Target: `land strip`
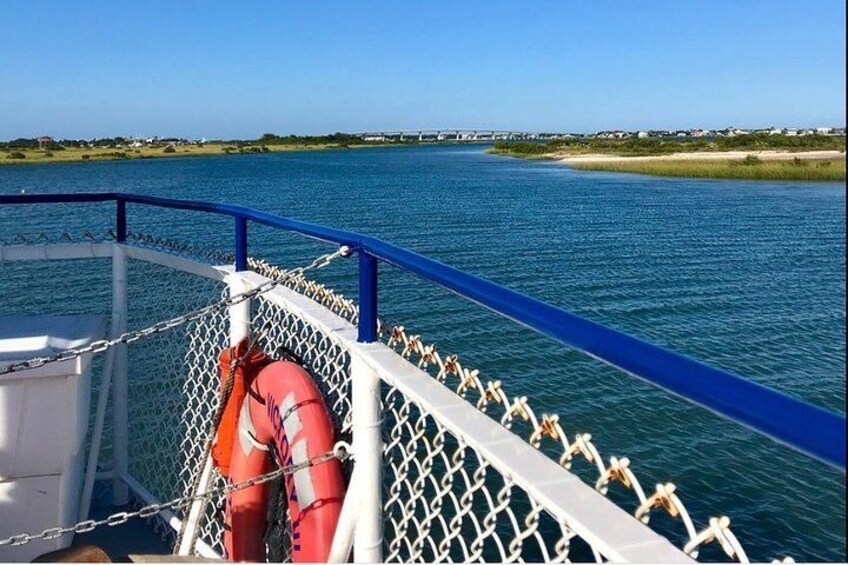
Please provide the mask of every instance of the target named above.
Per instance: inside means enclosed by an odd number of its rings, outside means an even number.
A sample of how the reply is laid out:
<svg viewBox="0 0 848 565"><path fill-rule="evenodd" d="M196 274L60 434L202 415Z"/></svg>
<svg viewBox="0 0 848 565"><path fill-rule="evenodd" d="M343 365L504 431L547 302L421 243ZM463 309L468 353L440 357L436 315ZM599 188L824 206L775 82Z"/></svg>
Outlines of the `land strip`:
<svg viewBox="0 0 848 565"><path fill-rule="evenodd" d="M524 158L556 160L575 169L584 170L637 173L664 176L774 180L845 181L845 137L815 135L803 137L750 135L731 138L684 140L627 139L623 140L591 139L587 140L560 140L543 143L514 142L496 143L493 153Z"/></svg>
<svg viewBox="0 0 848 565"><path fill-rule="evenodd" d="M345 145L336 143L314 144L276 144L239 146L234 144L214 143L175 146L122 147L111 148L107 147L81 148L71 147L58 150L54 148L50 149L20 148L0 150L0 165L65 163L165 158L250 154L330 149L346 147Z"/></svg>

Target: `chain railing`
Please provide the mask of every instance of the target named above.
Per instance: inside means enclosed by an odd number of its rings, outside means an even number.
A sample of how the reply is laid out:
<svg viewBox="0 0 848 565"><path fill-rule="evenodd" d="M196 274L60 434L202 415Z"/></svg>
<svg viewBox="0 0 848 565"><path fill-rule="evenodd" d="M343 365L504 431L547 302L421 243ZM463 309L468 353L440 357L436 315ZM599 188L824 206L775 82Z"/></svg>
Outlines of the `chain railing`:
<svg viewBox="0 0 848 565"><path fill-rule="evenodd" d="M39 533L30 534L24 533L0 540L0 546L7 545L17 546L26 544L36 540L54 540L70 533L88 533L101 526L117 526L125 523L134 518L150 518L159 514L165 510L180 510L198 500L206 500L216 497L223 497L231 493L291 475L299 471L333 459L346 460L349 456L347 451L342 448L315 456L304 462L280 467L270 472L235 483L230 483L201 492L176 498L166 502L150 504L131 512L122 511L99 520L86 520L67 527L48 528Z"/></svg>
<svg viewBox="0 0 848 565"><path fill-rule="evenodd" d="M553 518L537 500L500 473L464 437L453 434L393 386L383 390L385 480L385 559L389 561L495 561L538 560L559 562L588 559L601 560L604 556L574 534L567 524ZM201 439L217 406L217 356L227 339L226 308L254 298L253 326L272 328L260 338L260 346L271 355L283 349L297 354L322 388L343 438L351 431L350 352L334 337L309 324L305 318L266 296L276 286L294 290L355 325L359 310L354 302L304 275L308 271L325 265L344 251L321 257L306 268L287 271L251 258L249 266L269 280L246 292L110 340L98 341L77 352L100 352L117 343L135 343L130 355L144 347L152 357L170 349L168 364L182 367L155 386L139 382L149 395L131 395L131 420L152 416L167 387L181 382L184 399L179 401L179 442L170 443L168 448L179 452L167 466L131 462L131 474L147 486L169 475L163 467L175 469L163 485L149 487L157 498L167 499L175 491L185 495L203 454ZM509 397L499 381L484 380L478 371L464 367L457 355L446 355L403 327L380 324L382 341L408 361L502 424L506 432L527 429L526 441L538 450L555 446L561 452L557 462L566 470L579 463L595 470L594 489L605 496L611 488L622 488L633 495L632 515L648 525L653 512L663 512L680 523L686 540L681 549L695 559L702 545L716 543L729 558L744 562L749 559L724 516L712 518L699 528L679 498L674 483L659 484L653 492L644 490L627 457L602 458L588 432L567 434L557 414L536 414L526 396ZM206 519L201 522L200 538L217 550L221 550L223 479L215 476ZM198 252L197 248L175 241L134 234L127 238L144 247L210 262L225 258L225 254ZM69 357L64 353L0 369L0 373L29 368ZM184 342L179 349L161 339L164 331L185 325ZM162 439L149 431L135 440L140 458ZM146 407L133 413L136 397L145 398ZM159 277L163 288L174 288L174 281ZM215 282L212 292L221 297L225 287ZM167 303L153 310L168 311Z"/></svg>
<svg viewBox="0 0 848 565"><path fill-rule="evenodd" d="M291 279L302 278L305 272L326 266L335 259L350 254L349 249L343 247L336 251L320 256L307 266L281 272L281 278L268 280L262 284L247 291L237 294L184 314L163 320L139 330L128 331L112 339L95 341L85 346L63 350L49 356L32 358L0 367L0 375L13 373L40 367L46 364L70 360L85 354L101 353L118 344L129 344L144 338L202 319L216 312L223 311L267 292Z"/></svg>
<svg viewBox="0 0 848 565"><path fill-rule="evenodd" d="M541 450L545 441L561 450L559 464L568 470L578 460L596 471L594 489L606 496L612 486L618 485L634 496L633 516L648 525L653 512L664 512L682 526L685 540L682 550L696 560L702 545L717 543L728 558L748 563L748 555L730 527L728 516L711 517L699 530L677 493L676 485L670 482L657 484L654 491L647 494L633 470L629 458L612 455L606 462L592 440L592 434L584 432L574 433L569 440L556 414L536 415L527 396L509 398L499 381L483 380L478 370L464 367L457 355L443 355L435 344L425 344L420 335L408 333L403 326L380 324L381 338L402 356L447 386L451 384L458 395L471 401L477 409L497 419L508 430L518 421L529 425L528 443ZM387 513L395 510L404 517L393 523L395 539L389 546L388 561L401 557L401 537L405 536L417 504L430 509L421 511L425 518L416 524L417 531L428 530L433 522L433 512L444 512L445 494L437 487L435 497L423 496L423 491L414 492L408 476L424 433L426 415L413 426L409 421L410 406L406 403L403 411L395 407L397 391L393 389L387 397L391 424L387 446L387 462L395 473L386 507ZM355 302L314 281L298 277L287 280L286 286L301 293L354 324L359 316ZM539 555L567 558L570 536L563 524L560 542L550 553L540 544ZM427 463L432 468L433 459L444 458L444 430L437 426L428 430L427 437L436 436L442 443L433 455L428 448ZM269 278L277 277L280 269L263 261L251 260L250 267ZM421 560L423 548L421 539L416 537L407 556L412 561ZM451 554L444 548L427 556L426 561L447 559ZM480 556L478 552L461 551L461 558L467 561ZM494 557L507 562L518 555L499 552ZM443 489L453 484L453 478L445 474L441 480ZM458 484L475 484L464 469L460 467L465 475ZM492 525L498 512L490 512L484 519ZM407 463L400 467L390 461L392 455ZM446 537L460 545L464 542L455 535ZM470 513L466 506L457 514L461 517ZM465 449L455 456L465 461ZM500 490L501 495L509 500L508 490ZM420 489L425 483L421 477L417 484ZM445 470L454 467L444 460ZM403 489L407 497L399 495ZM519 534L516 539L525 539Z"/></svg>
<svg viewBox="0 0 848 565"><path fill-rule="evenodd" d="M685 542L681 549L696 560L703 545L717 543L727 557L740 562L748 562L748 555L730 527L728 516L711 517L699 530L678 494L676 484L669 482L657 484L654 491L647 494L633 470L629 457L612 455L605 461L592 440L593 434L582 432L567 436L557 414L536 415L527 396L509 398L500 381L483 380L478 370L464 367L457 355L443 355L435 344L425 344L420 335L409 334L403 326L380 324L381 337L388 346L447 386L452 380L455 392L473 403L477 409L495 418L508 430L519 421L529 426L528 443L541 450L545 441L561 450L559 464L569 470L577 460L596 472L595 490L606 496L615 484L634 495L634 505L631 511L635 518L648 525L653 512L663 512L682 526ZM419 419L410 424L411 405L397 405L398 392L393 388L386 397L389 427L385 461L394 473L386 505L395 539L388 543L387 560L440 561L458 557L464 561L473 561L481 556L481 544L487 530L480 528L478 520L475 530L481 537L474 552L465 546L465 539L455 533L446 535L439 550L425 554L421 531L430 531L436 514L445 512L445 502L462 500L447 495L453 485L473 486L478 483L470 479L478 473L485 475L485 462L469 475L463 464L455 468L456 460L465 462L467 448L457 451L448 459L444 453L445 431L419 411ZM288 279L286 286L312 299L355 325L359 310L355 303L322 284L302 277ZM539 543L538 556L558 560L567 560L573 535L564 524L557 524L562 533L552 548ZM463 477L459 480L445 473L430 496L424 496L424 485L429 484L421 474L425 469L432 474L434 461L441 459L443 466L440 472L454 469ZM280 269L262 260L250 260L251 268L269 278L277 277ZM465 504L455 508L455 529L470 512L468 493L475 493L479 486L464 495ZM503 545L493 544L499 549L488 556L498 560L511 561L520 557L514 552L503 551ZM483 520L491 531L499 513L491 504ZM424 517L414 521L416 536L411 542L400 540L407 535L416 510ZM514 490L503 487L496 498L507 506ZM427 453L424 463L419 462L416 454L424 446ZM461 549L457 555L450 554L451 541ZM409 477L414 467L420 475L413 482ZM514 539L523 541L528 534L519 532ZM436 441L434 447L424 441L434 437ZM401 465L392 462L393 457L405 463ZM515 525L515 517L511 515L508 521ZM488 536L496 535L493 529Z"/></svg>
<svg viewBox="0 0 848 565"><path fill-rule="evenodd" d="M118 344L133 344L129 349L129 419L131 423L129 440L130 474L159 500L195 500L192 494L198 465L206 455L204 437L217 407L219 382L217 377L218 355L227 343L227 312L230 307L258 297L293 278L302 278L306 272L324 267L336 259L349 254L345 247L320 256L307 265L279 273L279 279L266 281L248 291L228 297L225 285L209 279L140 261L131 261L129 269L131 306L130 323L143 328L129 331L113 339L97 341L85 346L0 367L0 374L13 373L84 355L101 353ZM208 507L206 526L207 543L222 553L222 501L229 485L216 473L213 487L205 497L216 502ZM92 525L123 523L110 516L110 521L85 520L82 526L48 529L47 536L89 532ZM172 529L164 524L161 516L146 505L138 511L116 515L140 516L154 521L157 529L172 537ZM203 303L178 316L162 320L163 315L186 310L187 305ZM150 238L138 238L151 243L150 247L162 245L161 241ZM15 539L54 539L25 534ZM161 507L181 510L182 506L174 502ZM181 255L191 248L171 246Z"/></svg>

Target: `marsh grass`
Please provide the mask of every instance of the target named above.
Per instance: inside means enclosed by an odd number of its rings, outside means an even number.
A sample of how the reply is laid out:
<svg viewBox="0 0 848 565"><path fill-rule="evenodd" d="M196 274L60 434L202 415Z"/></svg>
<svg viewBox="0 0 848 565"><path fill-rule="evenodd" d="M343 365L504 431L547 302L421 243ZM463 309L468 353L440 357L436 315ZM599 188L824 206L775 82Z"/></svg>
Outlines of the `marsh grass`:
<svg viewBox="0 0 848 565"><path fill-rule="evenodd" d="M578 170L636 173L657 176L769 180L836 181L844 181L846 177L846 163L844 159L834 160L822 160L804 159L764 161L750 154L746 159L736 160L699 160L613 161L575 163L570 166Z"/></svg>

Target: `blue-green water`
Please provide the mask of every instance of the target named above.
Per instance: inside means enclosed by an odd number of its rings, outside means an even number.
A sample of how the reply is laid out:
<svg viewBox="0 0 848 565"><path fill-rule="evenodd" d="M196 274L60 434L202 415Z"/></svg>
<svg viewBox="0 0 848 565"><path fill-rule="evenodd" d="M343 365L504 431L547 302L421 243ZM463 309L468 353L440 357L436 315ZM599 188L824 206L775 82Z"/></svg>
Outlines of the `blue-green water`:
<svg viewBox="0 0 848 565"><path fill-rule="evenodd" d="M444 146L0 168L0 193L120 190L162 196L232 202L381 237L601 322L835 410L845 413L845 185L668 179L619 174L575 172L555 164L514 160L484 154L481 148ZM381 316L438 343L442 352L455 352L486 379L500 379L510 397L526 394L538 412L557 412L567 434L590 431L603 454L626 455L648 491L658 482L672 480L700 527L710 515L729 515L735 532L753 559L766 560L784 554L807 560L845 560L845 476L625 375L618 374L406 274L382 268ZM0 237L8 239L18 231L56 233L106 228L111 220L110 207L65 207L48 214L44 208L0 210ZM230 222L197 214L162 212L132 207L129 229L165 235L225 249L232 240ZM251 230L252 251L293 266L327 247L257 227ZM86 272L69 268L61 285L45 286L41 299L61 304L91 295L93 282ZM19 281L48 285L36 272L0 263L6 308L30 302ZM338 265L319 277L349 293L353 292L352 265Z"/></svg>

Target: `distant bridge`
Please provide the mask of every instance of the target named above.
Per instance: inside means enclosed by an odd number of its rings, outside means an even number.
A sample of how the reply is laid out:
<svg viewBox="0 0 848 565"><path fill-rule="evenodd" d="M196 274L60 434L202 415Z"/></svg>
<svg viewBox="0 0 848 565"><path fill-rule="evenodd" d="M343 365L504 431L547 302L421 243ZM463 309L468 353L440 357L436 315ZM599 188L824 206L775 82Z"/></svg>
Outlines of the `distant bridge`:
<svg viewBox="0 0 848 565"><path fill-rule="evenodd" d="M516 140L542 140L572 137L572 134L564 133L546 133L503 130L483 129L443 128L439 129L385 130L366 132L361 132L353 134L365 140L376 141L401 141L416 140L420 142L449 141L473 141Z"/></svg>

